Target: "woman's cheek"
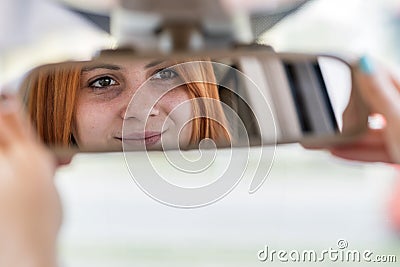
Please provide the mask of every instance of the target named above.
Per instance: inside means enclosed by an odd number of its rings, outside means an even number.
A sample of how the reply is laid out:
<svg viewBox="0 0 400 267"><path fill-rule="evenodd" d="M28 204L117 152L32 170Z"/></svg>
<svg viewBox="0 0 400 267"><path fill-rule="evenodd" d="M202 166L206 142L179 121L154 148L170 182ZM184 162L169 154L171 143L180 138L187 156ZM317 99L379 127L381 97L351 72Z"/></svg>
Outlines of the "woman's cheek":
<svg viewBox="0 0 400 267"><path fill-rule="evenodd" d="M182 86L170 91L163 97L164 101L164 105L168 114L172 112L175 109L179 109L179 110L183 109L188 112L187 106L190 106L189 102L190 98L188 93L186 87Z"/></svg>
<svg viewBox="0 0 400 267"><path fill-rule="evenodd" d="M180 139L181 145L187 146L191 137L192 129L192 122L193 115L192 104L188 93L186 87L182 87L177 90L170 91L166 96L166 100L165 104L167 108L167 113L177 128L176 130L180 132Z"/></svg>
<svg viewBox="0 0 400 267"><path fill-rule="evenodd" d="M99 142L103 132L109 126L107 120L108 112L102 109L95 105L90 105L90 103L82 103L78 109L76 117L77 120L78 144L83 146L93 145L94 143ZM79 144L80 140L81 144Z"/></svg>

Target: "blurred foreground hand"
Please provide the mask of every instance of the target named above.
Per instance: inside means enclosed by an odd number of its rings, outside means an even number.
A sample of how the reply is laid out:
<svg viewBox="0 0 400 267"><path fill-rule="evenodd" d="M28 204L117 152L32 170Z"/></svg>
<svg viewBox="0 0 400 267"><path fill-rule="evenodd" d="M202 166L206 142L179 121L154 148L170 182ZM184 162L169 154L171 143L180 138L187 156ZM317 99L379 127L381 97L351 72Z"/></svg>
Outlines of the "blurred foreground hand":
<svg viewBox="0 0 400 267"><path fill-rule="evenodd" d="M56 160L44 146L38 142L28 121L21 110L21 105L16 97L0 95L0 266L12 267L16 266L41 267L51 267L56 266L56 241L61 222L61 205L53 181L56 165Z"/></svg>
<svg viewBox="0 0 400 267"><path fill-rule="evenodd" d="M381 114L385 125L380 129L370 129L358 140L350 144L343 145L330 148L331 153L336 156L347 159L352 160L372 162L400 163L400 83L391 75L387 72L381 69L376 69L374 63L367 57L363 57L359 62L359 70L356 71L354 78L361 95L367 105L370 108L371 114Z"/></svg>

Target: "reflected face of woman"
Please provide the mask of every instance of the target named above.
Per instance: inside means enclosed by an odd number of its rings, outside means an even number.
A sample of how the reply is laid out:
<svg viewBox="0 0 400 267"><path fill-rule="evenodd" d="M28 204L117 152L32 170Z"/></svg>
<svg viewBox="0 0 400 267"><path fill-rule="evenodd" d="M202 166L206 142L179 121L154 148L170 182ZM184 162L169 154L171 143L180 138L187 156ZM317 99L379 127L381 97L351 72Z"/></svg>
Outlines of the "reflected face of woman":
<svg viewBox="0 0 400 267"><path fill-rule="evenodd" d="M122 142L125 148L134 150L147 149L163 149L167 147L185 147L189 145L192 129L191 121L193 112L189 101L190 97L186 86L182 84L179 74L172 69L168 69L168 65L164 62L134 62L122 61L114 62L88 63L83 69L81 74L80 89L78 97L73 129L73 135L79 147L85 149L107 149L122 150Z"/></svg>

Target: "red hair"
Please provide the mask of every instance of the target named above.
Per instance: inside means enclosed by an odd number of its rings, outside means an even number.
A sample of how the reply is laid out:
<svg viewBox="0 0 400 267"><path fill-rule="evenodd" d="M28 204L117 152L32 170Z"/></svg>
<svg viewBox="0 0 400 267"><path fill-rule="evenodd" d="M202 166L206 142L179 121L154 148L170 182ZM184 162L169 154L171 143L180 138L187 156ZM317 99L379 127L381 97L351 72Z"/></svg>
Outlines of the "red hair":
<svg viewBox="0 0 400 267"><path fill-rule="evenodd" d="M26 90L27 98L27 105L28 113L36 130L38 135L44 143L53 146L70 147L74 142L72 134L73 120L75 113L77 98L79 94L81 66L80 64L54 64L39 68L34 70L25 81L24 86Z"/></svg>

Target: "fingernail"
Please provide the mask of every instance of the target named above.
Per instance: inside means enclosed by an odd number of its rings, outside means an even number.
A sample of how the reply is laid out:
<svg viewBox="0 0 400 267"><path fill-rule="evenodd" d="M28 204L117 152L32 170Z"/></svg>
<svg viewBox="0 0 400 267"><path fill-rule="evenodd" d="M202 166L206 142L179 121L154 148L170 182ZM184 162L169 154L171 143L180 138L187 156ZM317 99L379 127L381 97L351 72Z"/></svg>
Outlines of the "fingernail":
<svg viewBox="0 0 400 267"><path fill-rule="evenodd" d="M365 74L369 75L373 73L374 71L374 65L371 59L368 56L364 56L360 58L359 63L359 67L361 71Z"/></svg>

